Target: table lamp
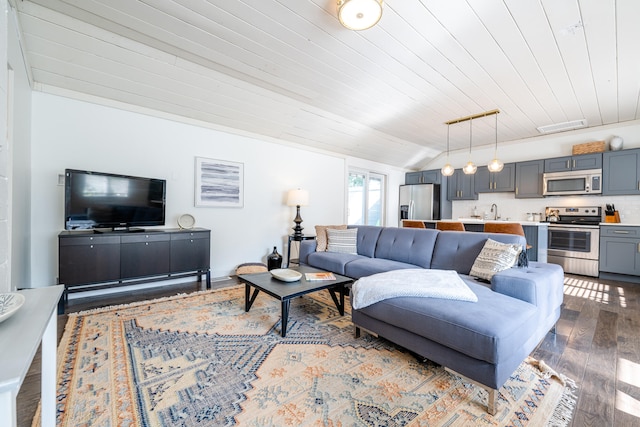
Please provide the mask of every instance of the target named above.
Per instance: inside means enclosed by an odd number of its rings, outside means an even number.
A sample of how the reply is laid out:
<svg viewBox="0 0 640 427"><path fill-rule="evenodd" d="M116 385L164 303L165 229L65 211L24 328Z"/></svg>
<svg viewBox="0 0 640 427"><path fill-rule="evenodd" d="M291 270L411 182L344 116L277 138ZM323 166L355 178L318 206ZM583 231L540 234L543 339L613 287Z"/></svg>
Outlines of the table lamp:
<svg viewBox="0 0 640 427"><path fill-rule="evenodd" d="M294 238L298 238L302 236L302 232L303 228L301 227L302 219L300 215L300 206L307 206L309 201L309 195L307 190L295 189L288 192L287 202L287 206L296 206L297 210L296 216L294 220L295 225L292 229L294 230Z"/></svg>

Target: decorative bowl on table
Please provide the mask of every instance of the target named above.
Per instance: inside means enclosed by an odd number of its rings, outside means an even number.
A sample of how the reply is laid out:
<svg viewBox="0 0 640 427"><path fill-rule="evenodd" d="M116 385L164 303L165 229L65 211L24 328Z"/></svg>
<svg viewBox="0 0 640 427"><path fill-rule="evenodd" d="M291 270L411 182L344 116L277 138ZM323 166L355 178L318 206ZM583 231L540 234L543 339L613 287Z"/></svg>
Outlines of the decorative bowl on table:
<svg viewBox="0 0 640 427"><path fill-rule="evenodd" d="M12 315L23 305L25 301L25 297L21 293L15 292L8 293L0 293L0 322L4 321Z"/></svg>
<svg viewBox="0 0 640 427"><path fill-rule="evenodd" d="M302 274L294 270L288 269L274 269L269 271L274 278L286 282L294 282L299 280L302 278Z"/></svg>

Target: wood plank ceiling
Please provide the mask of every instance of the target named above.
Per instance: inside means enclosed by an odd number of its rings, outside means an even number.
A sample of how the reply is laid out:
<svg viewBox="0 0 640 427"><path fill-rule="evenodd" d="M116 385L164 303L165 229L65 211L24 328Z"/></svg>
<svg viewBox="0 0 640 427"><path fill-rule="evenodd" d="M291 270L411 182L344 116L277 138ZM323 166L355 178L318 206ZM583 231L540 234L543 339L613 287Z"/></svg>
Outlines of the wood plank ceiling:
<svg viewBox="0 0 640 427"><path fill-rule="evenodd" d="M499 142L537 136L536 127L585 118L590 127L640 119L640 0L386 0L382 21L372 29L357 32L344 29L336 18L336 0L43 0L9 0L16 12L34 88L51 92L74 91L175 114L242 131L401 167L418 168L446 149L446 121L499 107ZM483 118L473 122L474 147L495 142L494 120ZM469 126L460 124L451 127L451 150L469 147Z"/></svg>

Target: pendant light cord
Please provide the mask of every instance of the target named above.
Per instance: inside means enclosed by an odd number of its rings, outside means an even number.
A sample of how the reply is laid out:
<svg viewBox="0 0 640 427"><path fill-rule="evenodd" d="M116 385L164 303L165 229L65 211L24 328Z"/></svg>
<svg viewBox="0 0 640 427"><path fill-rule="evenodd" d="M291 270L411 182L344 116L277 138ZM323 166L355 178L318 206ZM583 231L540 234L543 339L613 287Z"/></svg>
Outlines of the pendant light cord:
<svg viewBox="0 0 640 427"><path fill-rule="evenodd" d="M495 145L494 154L494 158L497 158L497 145L498 139L497 120L498 115L496 113L495 116Z"/></svg>

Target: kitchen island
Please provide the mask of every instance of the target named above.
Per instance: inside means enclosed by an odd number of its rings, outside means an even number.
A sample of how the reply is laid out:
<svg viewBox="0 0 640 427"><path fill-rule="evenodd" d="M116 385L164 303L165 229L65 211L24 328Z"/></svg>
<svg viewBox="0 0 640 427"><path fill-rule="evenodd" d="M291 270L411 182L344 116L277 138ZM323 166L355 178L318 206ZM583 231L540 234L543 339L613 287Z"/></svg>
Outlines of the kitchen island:
<svg viewBox="0 0 640 427"><path fill-rule="evenodd" d="M485 222L513 222L520 223L523 227L527 244L531 246L527 251L527 256L530 261L547 262L548 230L548 223L544 222L511 220L507 221L499 220L487 220L472 218L460 218L456 220L450 219L444 219L438 221L444 221L461 222L464 224L466 231L473 232L483 232ZM438 220L423 220L426 228L434 228Z"/></svg>

